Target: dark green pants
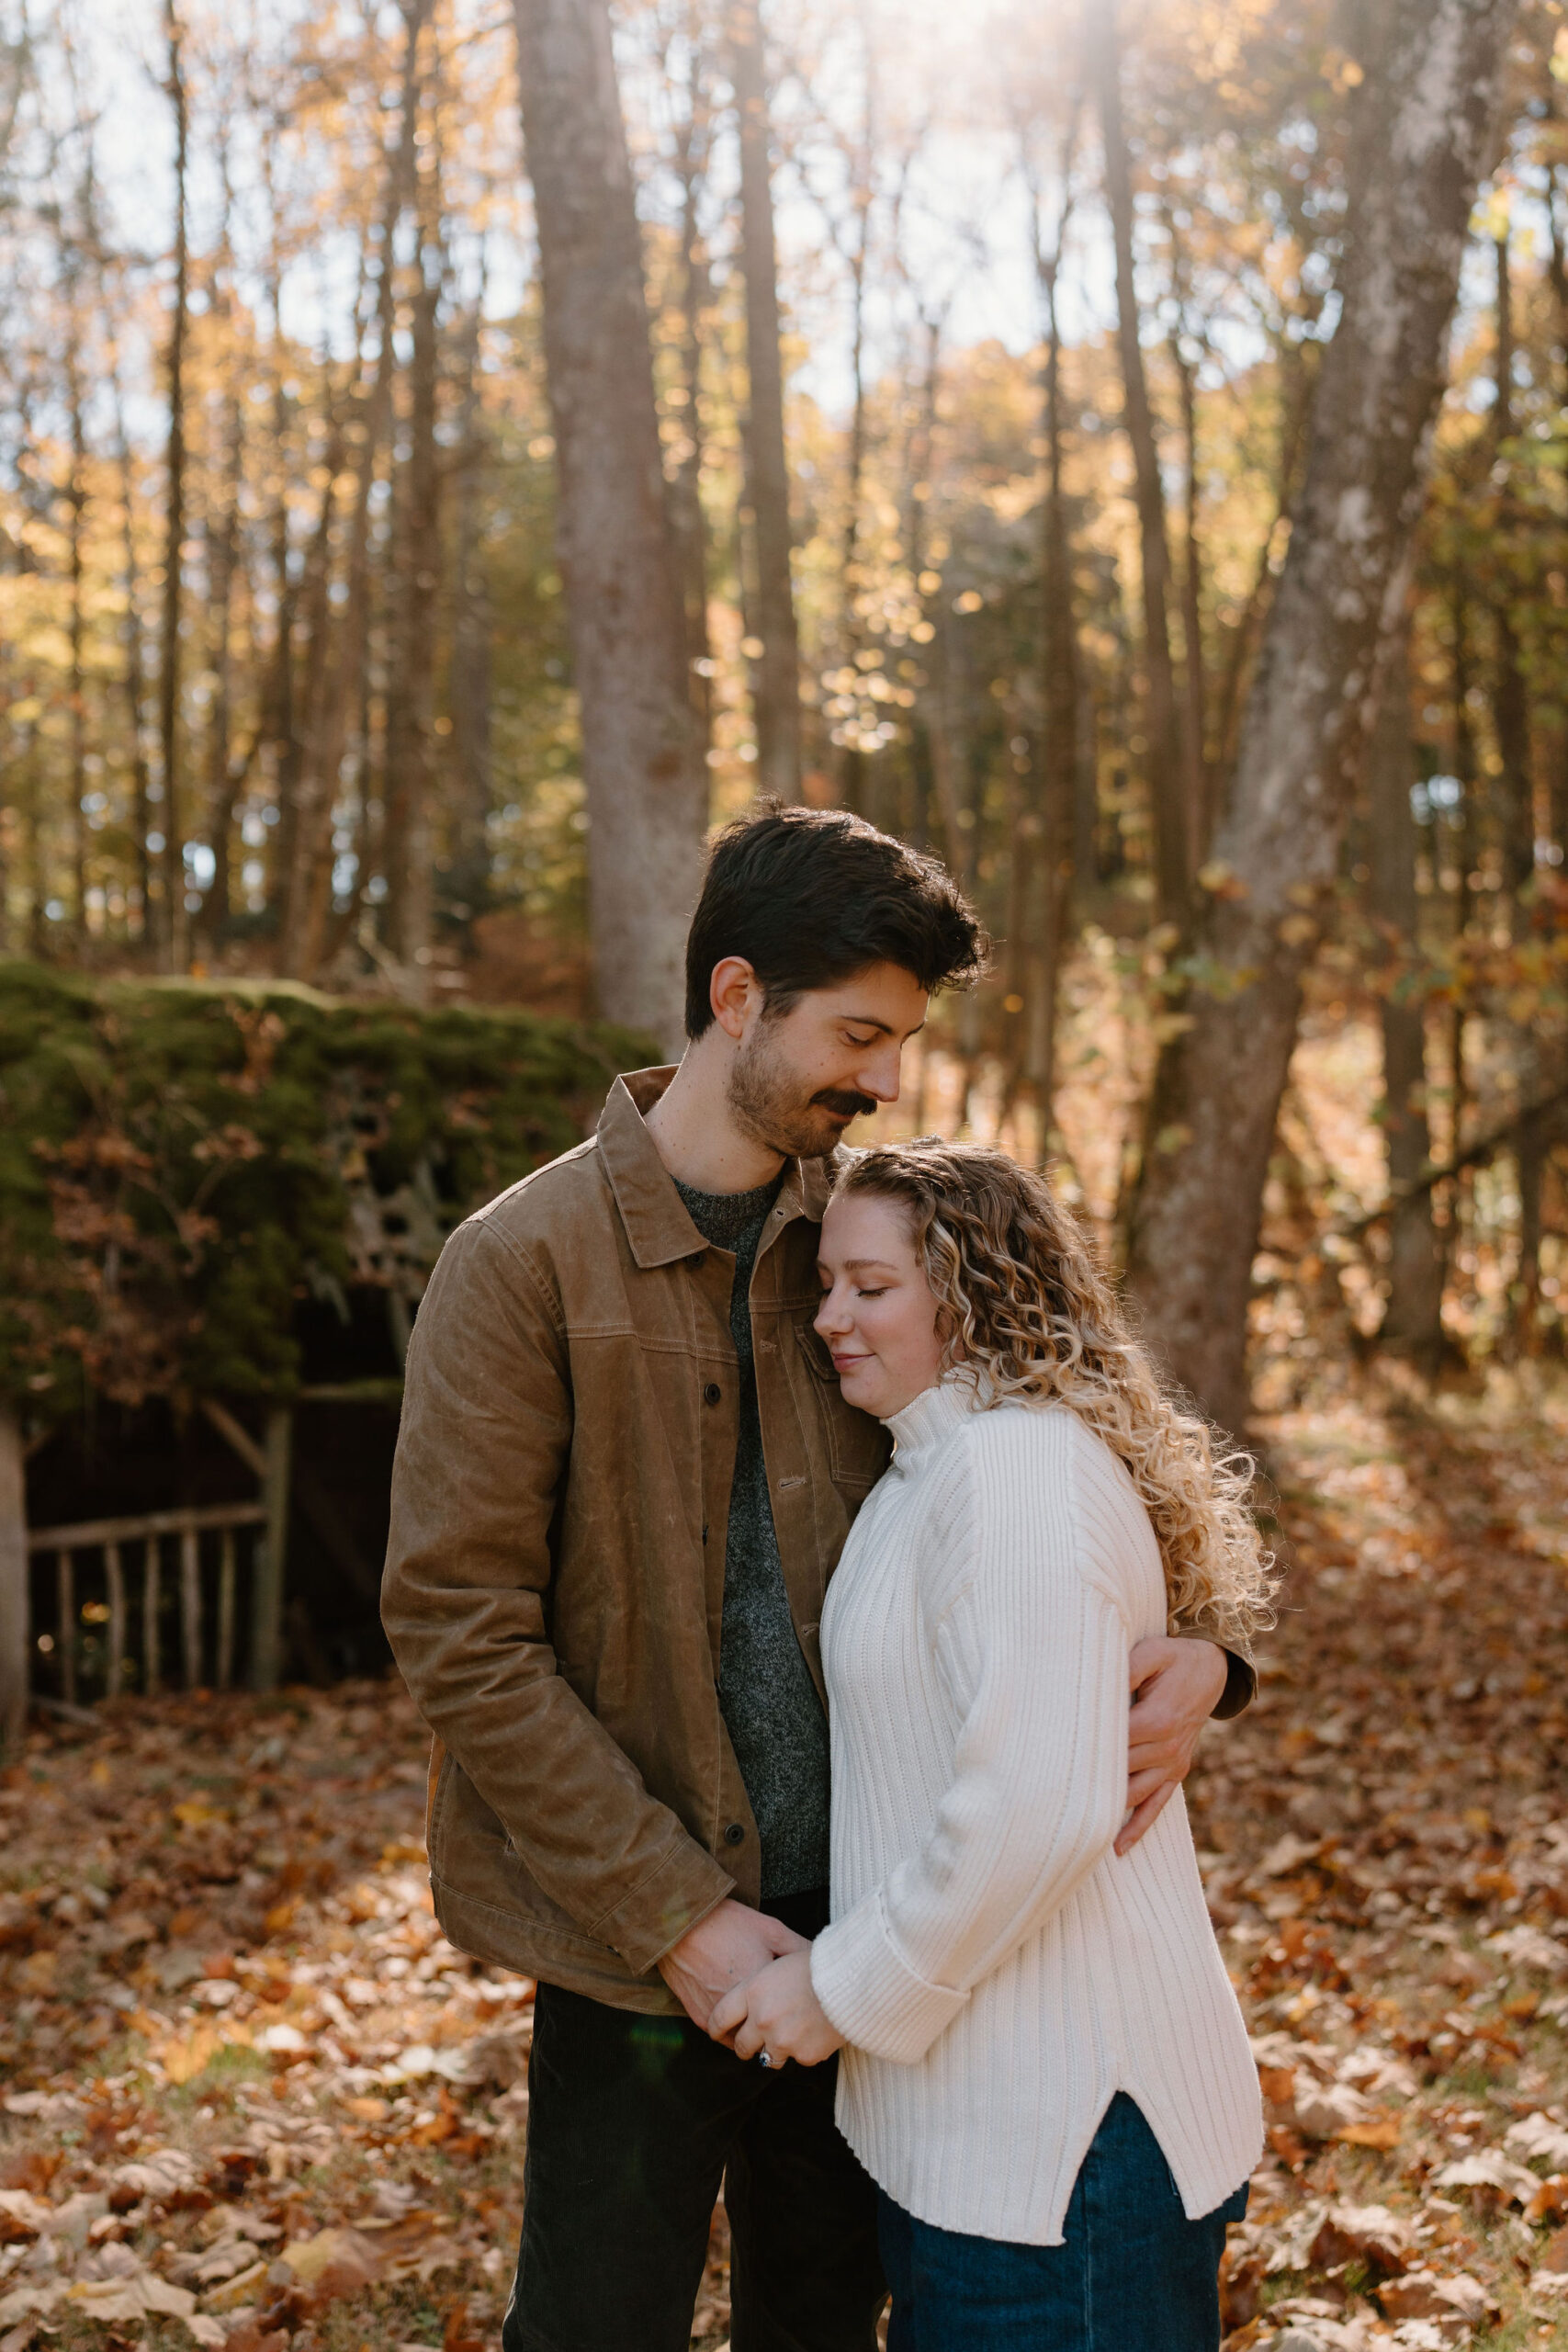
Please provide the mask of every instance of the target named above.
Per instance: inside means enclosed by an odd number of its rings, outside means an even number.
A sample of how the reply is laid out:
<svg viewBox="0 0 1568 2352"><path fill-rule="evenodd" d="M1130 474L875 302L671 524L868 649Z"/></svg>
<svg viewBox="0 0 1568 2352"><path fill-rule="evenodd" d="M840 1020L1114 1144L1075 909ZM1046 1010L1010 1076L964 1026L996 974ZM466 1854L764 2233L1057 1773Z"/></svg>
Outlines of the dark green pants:
<svg viewBox="0 0 1568 2352"><path fill-rule="evenodd" d="M516 2277L502 2331L503 2352L686 2352L720 2180L731 2226L732 2352L872 2352L886 2292L877 2248L875 2191L833 2122L835 2064L767 2071L739 2060L685 2018L644 2018L541 1984L536 2005L522 2236Z"/></svg>

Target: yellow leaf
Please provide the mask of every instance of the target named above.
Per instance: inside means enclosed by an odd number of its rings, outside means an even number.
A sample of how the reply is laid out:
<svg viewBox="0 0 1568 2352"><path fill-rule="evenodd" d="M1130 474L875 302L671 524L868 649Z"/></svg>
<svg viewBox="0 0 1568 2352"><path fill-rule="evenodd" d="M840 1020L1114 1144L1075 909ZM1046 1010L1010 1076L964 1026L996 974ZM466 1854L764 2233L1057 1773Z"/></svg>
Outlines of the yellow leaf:
<svg viewBox="0 0 1568 2352"><path fill-rule="evenodd" d="M90 2317L105 2323L134 2321L158 2312L183 2319L195 2311L196 2297L188 2290L175 2286L150 2271L139 2270L133 2274L97 2280L80 2280L67 2289L65 2301Z"/></svg>
<svg viewBox="0 0 1568 2352"><path fill-rule="evenodd" d="M252 2264L207 2293L203 2300L209 2312L222 2312L253 2301L265 2279L269 2265L265 2259Z"/></svg>
<svg viewBox="0 0 1568 2352"><path fill-rule="evenodd" d="M203 2071L222 2045L219 2032L212 2024L204 2022L195 2027L187 2038L165 2043L155 2054L170 2082L182 2086Z"/></svg>
<svg viewBox="0 0 1568 2352"><path fill-rule="evenodd" d="M1346 2125L1334 2134L1336 2141L1373 2150L1389 2151L1398 2146L1401 2136L1401 2119L1394 2115L1382 2115Z"/></svg>

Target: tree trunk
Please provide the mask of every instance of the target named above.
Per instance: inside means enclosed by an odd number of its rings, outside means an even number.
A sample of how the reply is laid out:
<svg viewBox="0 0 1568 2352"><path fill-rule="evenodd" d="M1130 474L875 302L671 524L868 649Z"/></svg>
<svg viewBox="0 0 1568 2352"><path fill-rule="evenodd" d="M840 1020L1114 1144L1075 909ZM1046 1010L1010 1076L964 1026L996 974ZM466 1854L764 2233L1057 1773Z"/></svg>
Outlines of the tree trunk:
<svg viewBox="0 0 1568 2352"><path fill-rule="evenodd" d="M30 1657L29 1627L29 1577L25 1492L25 1449L20 1421L13 1406L0 1403L0 1758L14 1758L21 1747L26 1729Z"/></svg>
<svg viewBox="0 0 1568 2352"><path fill-rule="evenodd" d="M705 751L710 738L713 698L708 617L708 529L702 494L705 441L702 399L704 319L711 300L711 279L701 234L698 207L709 144L705 58L696 0L693 0L687 32L686 112L675 130L675 168L682 184L680 313L683 452L675 464L670 486L671 523L682 582L688 688Z"/></svg>
<svg viewBox="0 0 1568 2352"><path fill-rule="evenodd" d="M186 893L178 741L182 563L186 522L185 351L188 317L189 279L186 194L188 164L188 109L184 75L183 34L175 0L165 0L164 19L169 96L174 109L175 136L175 286L165 366L169 411L166 452L166 524L162 608L159 706L163 799L164 931L159 944L169 970L181 969L185 959Z"/></svg>
<svg viewBox="0 0 1568 2352"><path fill-rule="evenodd" d="M455 578L449 689L451 759L455 783L452 850L446 888L451 913L468 931L487 902L490 871L489 826L493 797L491 731L492 681L491 643L493 618L479 540L489 459L488 437L482 413L479 367L483 295L482 275L466 334L466 371L457 446Z"/></svg>
<svg viewBox="0 0 1568 2352"><path fill-rule="evenodd" d="M433 839L434 677L437 597L442 566L441 523L442 465L437 442L440 385L437 318L444 271L434 162L422 212L411 334L409 454L401 508L403 523L400 575L394 621L394 665L389 685L385 851L385 937L402 969L411 998L423 1002L428 992L434 912Z"/></svg>
<svg viewBox="0 0 1568 2352"><path fill-rule="evenodd" d="M1035 257L1045 329L1043 417L1046 463L1042 545L1043 744L1037 764L1039 839L1031 925L1032 952L1025 993L1027 1030L1023 1070L1036 1102L1042 1160L1049 1148L1056 1072L1057 1000L1075 874L1073 842L1080 726L1074 577L1064 482L1064 430L1057 282L1066 227L1066 204L1048 254L1035 230ZM1067 187L1076 119L1064 141L1060 180Z"/></svg>
<svg viewBox="0 0 1568 2352"><path fill-rule="evenodd" d="M1215 726L1214 794L1210 834L1221 813L1222 782L1234 771L1244 685L1256 642L1269 608L1275 548L1293 505L1311 407L1312 381L1298 347L1282 339L1278 347L1278 366L1292 372L1284 396L1274 516L1262 542L1243 609L1233 629L1222 678Z"/></svg>
<svg viewBox="0 0 1568 2352"><path fill-rule="evenodd" d="M1383 1125L1389 1191L1416 1182L1430 1163L1431 1143L1426 1105L1425 1005L1420 997L1405 998L1398 991L1399 967L1409 967L1417 951L1416 829L1410 796L1416 775L1409 716L1408 623L1391 655L1367 761L1372 907L1395 964L1395 985L1383 993L1380 1006L1383 1055ZM1432 1215L1432 1193L1425 1189L1395 1212L1391 1223L1388 1302L1379 1334L1381 1345L1406 1352L1427 1372L1435 1371L1441 1352L1442 1250Z"/></svg>
<svg viewBox="0 0 1568 2352"><path fill-rule="evenodd" d="M1144 365L1134 269L1134 213L1130 156L1122 112L1116 0L1086 0L1085 40L1098 94L1103 137L1105 187L1113 232L1118 311L1118 342L1123 389L1123 422L1134 458L1139 526L1144 630L1145 769L1153 815L1158 903L1161 920L1187 928L1196 816L1189 804L1168 628L1171 573L1159 456Z"/></svg>
<svg viewBox="0 0 1568 2352"><path fill-rule="evenodd" d="M299 605L303 652L292 736L299 752L283 848L277 969L285 977L309 978L308 940L310 905L317 871L331 872L330 831L335 779L319 754L327 722L325 704L332 688L332 579L336 488L345 455L343 411L346 396L329 384L324 390L326 441L321 466L320 504L302 567Z"/></svg>
<svg viewBox="0 0 1568 2352"><path fill-rule="evenodd" d="M1214 814L1207 754L1207 714L1201 622L1201 490L1198 449L1197 369L1183 349L1187 300L1187 274L1178 227L1168 207L1166 217L1176 311L1168 342L1179 389L1184 479L1183 550L1180 598L1185 681L1181 724L1189 825L1189 855L1194 871L1206 856Z"/></svg>
<svg viewBox="0 0 1568 2352"><path fill-rule="evenodd" d="M1520 895L1533 877L1535 831L1529 696L1511 603L1512 583L1505 568L1503 592L1495 598L1492 714L1500 763L1501 876L1505 916L1511 937L1519 940L1529 930L1529 915ZM1498 484L1496 539L1506 568L1511 549L1514 503L1507 446L1516 428L1513 379L1516 342L1509 227L1506 221L1495 243L1496 275L1495 398L1493 415L1494 481ZM1519 1261L1510 1301L1509 1347L1531 1347L1539 1304L1541 1194L1545 1163L1537 1123L1526 1123L1515 1155L1519 1203ZM1523 1086L1529 1091L1537 1075L1536 1035L1531 1025L1508 1023L1514 1058Z"/></svg>
<svg viewBox="0 0 1568 2352"><path fill-rule="evenodd" d="M665 504L637 223L605 0L513 0L519 51L523 121L538 225L546 362L558 463L558 541L567 591L589 810L590 901L599 1003L604 1016L651 1031L672 1048L683 1035L683 940L699 886L708 784L687 688L681 583Z"/></svg>
<svg viewBox="0 0 1568 2352"><path fill-rule="evenodd" d="M208 659L213 684L207 734L207 831L214 860L213 876L202 914L202 930L209 947L218 948L232 911L231 845L235 806L247 769L232 766L232 623L233 592L239 560L240 509L243 484L244 409L237 379L237 362L231 354L229 363L232 374L224 397L224 482L221 510L208 526L208 583L211 636Z"/></svg>
<svg viewBox="0 0 1568 2352"><path fill-rule="evenodd" d="M348 927L330 922L333 861L328 849L333 801L350 733L357 735L360 827L354 900L362 899L370 848L366 820L369 748L362 714L370 635L372 503L380 454L391 422L396 366L396 235L414 177L420 94L417 19L406 19L399 131L386 156L376 304L378 347L374 372L353 432L355 444L355 484L347 549L345 592L310 752L311 770L321 787L309 795L313 835L305 866L298 964L301 977L312 979L337 951Z"/></svg>
<svg viewBox="0 0 1568 2352"><path fill-rule="evenodd" d="M277 286L274 278L275 367L272 409L272 453L275 470L271 553L276 605L275 632L265 690L265 734L272 747L278 822L271 831L267 894L281 924L290 870L300 792L302 752L296 719L294 639L297 594L290 565L290 528L288 488L289 478L288 442L290 399L285 386L286 356L276 312Z"/></svg>
<svg viewBox="0 0 1568 2352"><path fill-rule="evenodd" d="M746 474L755 555L754 634L763 648L752 663L752 693L758 741L758 785L788 803L799 800L802 768L798 643L791 577L791 537L764 46L759 0L736 0L730 14L730 58L739 122L747 339Z"/></svg>
<svg viewBox="0 0 1568 2352"><path fill-rule="evenodd" d="M67 495L70 601L69 643L70 805L75 928L79 953L85 961L88 955L87 862L88 833L84 805L86 785L86 708L84 535L86 454L85 402L77 334L76 297L71 288L72 331L66 368L71 421L71 465Z"/></svg>
<svg viewBox="0 0 1568 2352"><path fill-rule="evenodd" d="M869 224L869 194L863 190L866 198L858 216L858 243L851 263L852 283L851 364L852 390L840 564L840 630L843 650L852 657L859 648L862 634L858 606L861 569L859 559L861 509L867 443L867 405L864 378L866 245ZM846 807L860 811L865 786L865 757L856 743L846 746L840 767L842 797Z"/></svg>
<svg viewBox="0 0 1568 2352"><path fill-rule="evenodd" d="M1546 198L1548 234L1547 271L1556 314L1557 345L1563 356L1568 359L1568 243L1565 239L1560 204L1562 167L1555 163L1551 169ZM1568 859L1568 724L1561 727L1550 782L1550 818L1551 838L1564 859ZM1560 378L1559 397L1562 398L1563 387Z"/></svg>
<svg viewBox="0 0 1568 2352"><path fill-rule="evenodd" d="M1492 691L1493 718L1500 762L1502 882L1510 930L1517 936L1523 917L1517 896L1533 876L1535 831L1530 753L1530 718L1517 634L1506 589L1494 600L1495 668ZM1496 288L1495 399L1493 414L1493 437L1499 480L1498 552L1507 560L1512 494L1507 479L1506 447L1515 430L1512 379L1516 340L1507 228L1495 240Z"/></svg>
<svg viewBox="0 0 1568 2352"><path fill-rule="evenodd" d="M116 390L118 453L121 484L126 611L123 685L127 711L141 944L151 948L157 937L152 857L149 846L152 820L151 783L145 736L146 664L138 595L133 464L117 384Z"/></svg>
<svg viewBox="0 0 1568 2352"><path fill-rule="evenodd" d="M1239 895L1216 899L1202 916L1196 945L1216 977L1188 1006L1191 1026L1161 1048L1132 1221L1131 1272L1149 1332L1176 1375L1220 1420L1237 1426L1247 1414L1246 1343L1251 1271L1276 1116L1296 1036L1301 981L1334 886L1341 834L1374 707L1379 642L1399 609L1474 189L1493 153L1493 121L1517 0L1395 0L1384 44L1359 94L1340 322L1322 362L1304 486L1243 728L1229 806L1214 842Z"/></svg>

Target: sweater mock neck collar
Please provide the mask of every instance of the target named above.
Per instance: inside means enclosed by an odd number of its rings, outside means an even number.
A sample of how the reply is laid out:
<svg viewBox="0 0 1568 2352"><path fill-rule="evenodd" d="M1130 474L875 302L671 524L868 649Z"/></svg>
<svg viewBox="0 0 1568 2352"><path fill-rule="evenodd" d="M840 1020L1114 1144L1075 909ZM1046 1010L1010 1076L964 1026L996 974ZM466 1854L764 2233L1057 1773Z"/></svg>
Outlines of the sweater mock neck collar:
<svg viewBox="0 0 1568 2352"><path fill-rule="evenodd" d="M887 1418L885 1424L896 1442L896 1464L906 1468L945 1439L975 1411L980 1408L983 1401L974 1374L961 1369L947 1372L939 1382L923 1391L895 1414Z"/></svg>

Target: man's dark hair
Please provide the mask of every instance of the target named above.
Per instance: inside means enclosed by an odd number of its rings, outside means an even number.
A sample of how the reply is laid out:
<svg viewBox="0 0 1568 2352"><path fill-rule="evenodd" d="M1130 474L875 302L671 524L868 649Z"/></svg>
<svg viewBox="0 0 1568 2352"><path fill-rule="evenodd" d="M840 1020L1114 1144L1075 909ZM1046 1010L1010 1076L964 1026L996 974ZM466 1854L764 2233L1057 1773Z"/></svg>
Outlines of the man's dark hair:
<svg viewBox="0 0 1568 2352"><path fill-rule="evenodd" d="M686 948L686 1031L695 1040L712 1025L711 976L726 956L743 957L753 966L773 1016L786 1012L802 993L829 985L878 962L888 962L910 973L927 993L975 981L986 968L989 943L961 891L941 864L847 812L764 803L760 811L727 825L715 838Z"/></svg>

